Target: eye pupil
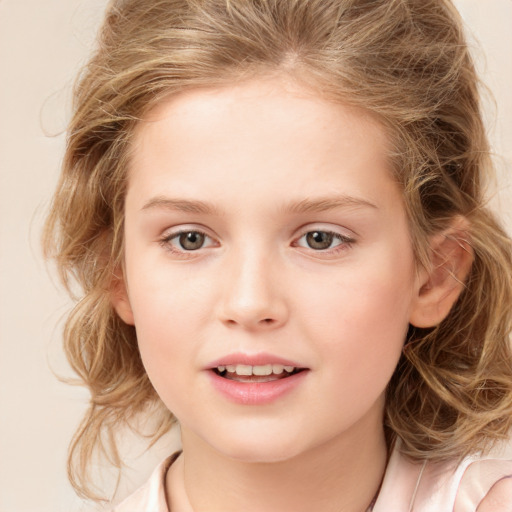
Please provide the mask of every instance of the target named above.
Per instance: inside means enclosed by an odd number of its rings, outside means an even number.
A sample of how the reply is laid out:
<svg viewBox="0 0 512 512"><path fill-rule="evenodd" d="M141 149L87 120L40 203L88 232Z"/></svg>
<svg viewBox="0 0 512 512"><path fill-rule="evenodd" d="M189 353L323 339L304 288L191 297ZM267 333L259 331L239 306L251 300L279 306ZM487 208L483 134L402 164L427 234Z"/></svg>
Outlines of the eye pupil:
<svg viewBox="0 0 512 512"><path fill-rule="evenodd" d="M332 243L334 235L331 233L320 231L312 231L306 235L307 244L313 249L326 249L330 247Z"/></svg>
<svg viewBox="0 0 512 512"><path fill-rule="evenodd" d="M181 233L179 237L179 241L180 245L183 249L193 251L201 248L204 244L205 236L201 233L194 231L190 231L192 232Z"/></svg>

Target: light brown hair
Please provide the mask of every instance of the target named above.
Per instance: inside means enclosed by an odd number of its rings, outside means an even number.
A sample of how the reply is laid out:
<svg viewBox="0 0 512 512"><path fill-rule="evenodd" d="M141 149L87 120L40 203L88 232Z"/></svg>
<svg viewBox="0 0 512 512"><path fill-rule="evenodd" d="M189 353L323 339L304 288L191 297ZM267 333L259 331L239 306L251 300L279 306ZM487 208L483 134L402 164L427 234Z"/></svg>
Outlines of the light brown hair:
<svg viewBox="0 0 512 512"><path fill-rule="evenodd" d="M153 390L141 362L134 328L123 323L112 308L109 294L123 258L123 209L132 130L145 113L168 96L190 88L221 85L265 74L286 73L331 100L363 108L381 123L393 144L392 160L396 179L403 191L414 248L419 264L427 264L428 237L445 229L457 214L469 221L468 240L475 258L463 292L445 320L433 329L410 328L402 356L388 389L384 423L390 440L399 435L404 453L416 460L456 458L481 448L506 434L512 423L512 367L509 341L512 301L512 261L510 240L485 206L484 185L492 166L480 109L478 82L457 12L449 0L122 0L111 2L100 35L97 49L76 83L73 119L70 123L63 169L44 234L46 254L56 259L64 284L79 283L82 293L67 322L64 335L66 353L72 366L91 393L89 409L71 445L69 464L70 481L82 495L92 496L87 469L95 448L100 447L116 466L122 465L113 433L150 406L162 416L154 439L170 428L174 420Z"/></svg>

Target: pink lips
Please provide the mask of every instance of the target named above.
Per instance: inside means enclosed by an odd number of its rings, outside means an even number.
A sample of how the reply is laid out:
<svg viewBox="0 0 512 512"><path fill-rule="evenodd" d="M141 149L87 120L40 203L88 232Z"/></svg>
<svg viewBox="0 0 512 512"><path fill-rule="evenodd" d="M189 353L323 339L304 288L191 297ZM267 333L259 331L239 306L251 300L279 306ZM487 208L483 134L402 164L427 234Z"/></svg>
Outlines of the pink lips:
<svg viewBox="0 0 512 512"><path fill-rule="evenodd" d="M290 392L298 386L309 372L301 365L293 361L266 354L249 355L240 353L226 356L212 362L206 367L211 383L216 390L230 401L244 405L263 405L272 403ZM236 364L255 366L271 364L276 364L304 369L287 377L265 382L245 382L224 378L213 370L219 366L238 365Z"/></svg>

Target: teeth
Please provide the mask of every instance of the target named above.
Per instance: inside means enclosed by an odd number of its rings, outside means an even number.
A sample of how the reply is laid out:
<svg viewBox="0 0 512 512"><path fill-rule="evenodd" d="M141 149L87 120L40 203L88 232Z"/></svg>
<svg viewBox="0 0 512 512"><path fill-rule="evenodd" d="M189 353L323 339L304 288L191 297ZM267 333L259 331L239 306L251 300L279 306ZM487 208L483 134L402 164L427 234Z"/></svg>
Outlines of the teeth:
<svg viewBox="0 0 512 512"><path fill-rule="evenodd" d="M273 374L279 375L285 371L288 373L292 373L296 367L277 364L255 365L256 366L237 364L239 365L232 365L218 366L216 370L221 373L225 371L229 373L235 373L241 376L249 376L253 375L260 376L267 376Z"/></svg>
<svg viewBox="0 0 512 512"><path fill-rule="evenodd" d="M273 365L269 364L268 365L256 366L252 367L252 371L253 375L257 375L264 376L272 374L273 370L272 366Z"/></svg>
<svg viewBox="0 0 512 512"><path fill-rule="evenodd" d="M236 367L235 371L237 375L248 376L252 375L253 374L252 367L249 365L236 365Z"/></svg>

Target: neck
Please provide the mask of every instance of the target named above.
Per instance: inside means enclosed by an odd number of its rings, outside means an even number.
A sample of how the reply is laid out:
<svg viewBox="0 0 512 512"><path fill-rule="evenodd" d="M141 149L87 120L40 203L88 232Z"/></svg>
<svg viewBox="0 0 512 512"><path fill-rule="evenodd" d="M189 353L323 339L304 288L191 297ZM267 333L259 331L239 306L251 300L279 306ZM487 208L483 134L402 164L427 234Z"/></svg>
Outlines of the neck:
<svg viewBox="0 0 512 512"><path fill-rule="evenodd" d="M356 426L349 432L287 460L269 463L250 463L226 457L182 427L183 454L171 468L167 477L168 500L171 511L188 512L252 512L270 511L289 512L309 512L316 509L325 512L366 512L378 491L386 465L387 453L381 418L376 431L375 425Z"/></svg>

